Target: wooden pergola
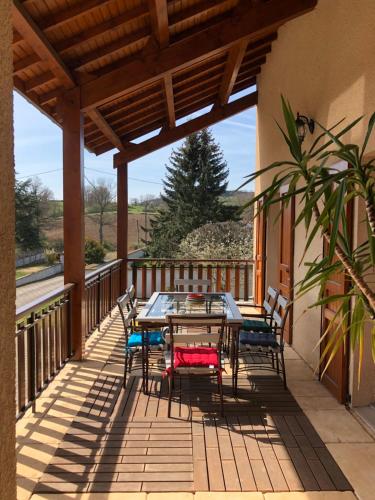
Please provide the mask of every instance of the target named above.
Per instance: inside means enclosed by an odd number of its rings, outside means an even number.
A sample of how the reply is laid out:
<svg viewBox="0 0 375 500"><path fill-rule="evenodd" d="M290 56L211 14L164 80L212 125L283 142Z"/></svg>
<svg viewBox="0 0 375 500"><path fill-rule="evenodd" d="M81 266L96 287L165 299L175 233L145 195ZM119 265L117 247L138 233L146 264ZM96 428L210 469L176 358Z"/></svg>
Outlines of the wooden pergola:
<svg viewBox="0 0 375 500"><path fill-rule="evenodd" d="M57 0L13 0L13 28L14 86L21 94L63 128L65 283L75 283L72 302L72 326L75 355L80 360L83 351L84 251L83 147L98 155L116 148L114 162L118 175L118 258L127 259L127 163L257 104L257 78L277 36L278 28L286 22L313 9L318 0ZM211 110L182 124L177 121L210 106ZM247 89L254 91L229 103L230 97ZM153 137L142 140L144 136L152 133Z"/></svg>

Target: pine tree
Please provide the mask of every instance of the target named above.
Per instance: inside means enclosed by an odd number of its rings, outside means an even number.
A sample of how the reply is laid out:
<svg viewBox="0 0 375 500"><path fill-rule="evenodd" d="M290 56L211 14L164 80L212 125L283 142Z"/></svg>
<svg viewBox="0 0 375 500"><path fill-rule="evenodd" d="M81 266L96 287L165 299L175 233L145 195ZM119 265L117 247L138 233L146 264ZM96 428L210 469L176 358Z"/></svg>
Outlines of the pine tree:
<svg viewBox="0 0 375 500"><path fill-rule="evenodd" d="M172 152L162 195L166 208L160 212L158 217L151 221L150 241L147 247L148 253L154 257L175 257L180 242L192 231L205 224L239 219L238 207L230 206L224 203L223 197L227 189L228 168L219 145L215 141L210 131L206 129L187 137L181 147Z"/></svg>

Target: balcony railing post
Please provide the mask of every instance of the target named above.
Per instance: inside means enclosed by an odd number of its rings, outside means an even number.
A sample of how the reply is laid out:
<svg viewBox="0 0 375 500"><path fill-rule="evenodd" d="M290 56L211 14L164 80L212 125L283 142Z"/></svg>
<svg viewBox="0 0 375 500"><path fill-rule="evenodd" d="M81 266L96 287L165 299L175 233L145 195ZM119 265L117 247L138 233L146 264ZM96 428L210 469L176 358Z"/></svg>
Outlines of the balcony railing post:
<svg viewBox="0 0 375 500"><path fill-rule="evenodd" d="M150 298L150 292L161 291L174 290L175 286L175 277L182 279L188 278L192 279L196 278L200 279L207 278L212 282L209 291L220 293L225 292L230 292L237 301L244 298L248 299L250 294L249 271L249 266L252 266L252 261L244 259L233 260L227 259L165 259L143 258L127 259L131 264L133 271L133 283L136 287L137 275L141 280L141 289L138 296L145 300ZM192 290L192 286L186 287L180 287L180 291L188 292ZM140 269L140 278L137 274L136 269ZM198 286L198 291L202 291L202 287Z"/></svg>
<svg viewBox="0 0 375 500"><path fill-rule="evenodd" d="M101 310L101 289L102 291L101 282L101 274L99 274L97 278L97 296L96 301L97 299L96 310L96 325L100 331Z"/></svg>
<svg viewBox="0 0 375 500"><path fill-rule="evenodd" d="M28 400L34 403L36 392L36 350L35 327L34 325L35 321L35 314L36 313L32 312L27 322L30 326L27 331L28 333L28 344L27 351L29 354L29 361L28 365L29 369L28 374L28 381L29 393Z"/></svg>

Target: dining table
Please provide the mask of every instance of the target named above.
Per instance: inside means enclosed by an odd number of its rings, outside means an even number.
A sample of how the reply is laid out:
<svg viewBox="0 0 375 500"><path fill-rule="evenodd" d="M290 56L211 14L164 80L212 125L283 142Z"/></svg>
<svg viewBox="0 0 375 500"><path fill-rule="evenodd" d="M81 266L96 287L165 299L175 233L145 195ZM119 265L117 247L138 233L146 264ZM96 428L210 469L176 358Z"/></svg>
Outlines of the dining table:
<svg viewBox="0 0 375 500"><path fill-rule="evenodd" d="M137 322L140 327L147 328L163 327L168 324L167 316L174 314L225 314L226 318L226 324L228 335L228 341L226 346L231 366L232 364L232 356L234 345L243 322L243 318L239 309L231 293L227 292L217 293L208 292L199 294L203 297L200 302L189 301L189 292L154 292L148 301L141 310L137 317Z"/></svg>

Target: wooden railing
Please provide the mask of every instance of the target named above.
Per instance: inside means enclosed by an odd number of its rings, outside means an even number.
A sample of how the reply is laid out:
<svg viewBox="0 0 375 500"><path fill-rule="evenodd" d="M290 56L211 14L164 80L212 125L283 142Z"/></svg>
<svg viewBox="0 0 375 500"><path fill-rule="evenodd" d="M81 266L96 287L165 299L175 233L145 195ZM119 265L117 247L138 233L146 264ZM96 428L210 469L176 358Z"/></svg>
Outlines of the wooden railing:
<svg viewBox="0 0 375 500"><path fill-rule="evenodd" d="M100 324L105 317L113 308L120 293L121 264L122 260L118 259L86 275L85 284L85 290L86 294L85 298L86 330L86 336L89 336Z"/></svg>
<svg viewBox="0 0 375 500"><path fill-rule="evenodd" d="M249 300L253 294L253 260L215 260L177 259L154 259L144 258L142 259L128 259L127 274L127 280L128 286L133 283L136 289L136 296L141 299L148 299L154 291L167 291L174 290L174 281L179 278L186 279L208 279L212 282L210 291L215 292L231 292L235 300Z"/></svg>
<svg viewBox="0 0 375 500"><path fill-rule="evenodd" d="M73 283L63 286L33 302L18 309L16 313L16 393L17 419L21 417L66 362L72 355L71 328L71 292L74 287Z"/></svg>

